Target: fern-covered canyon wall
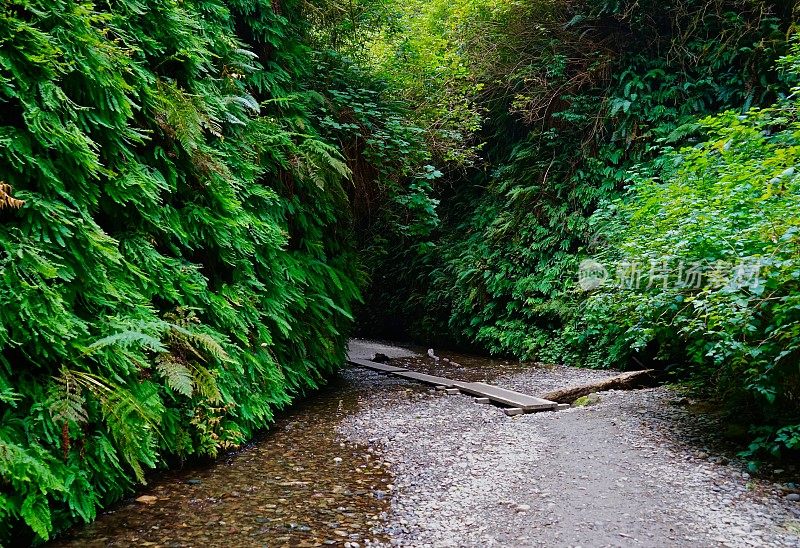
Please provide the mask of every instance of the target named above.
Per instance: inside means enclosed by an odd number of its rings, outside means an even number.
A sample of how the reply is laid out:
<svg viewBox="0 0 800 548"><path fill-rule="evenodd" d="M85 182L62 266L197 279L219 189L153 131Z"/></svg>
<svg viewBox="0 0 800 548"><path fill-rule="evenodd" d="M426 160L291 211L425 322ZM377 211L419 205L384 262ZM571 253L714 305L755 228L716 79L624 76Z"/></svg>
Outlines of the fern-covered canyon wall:
<svg viewBox="0 0 800 548"><path fill-rule="evenodd" d="M214 456L247 440L294 397L316 387L342 364L361 276L353 245L355 197L367 194L399 200L414 198L393 174L426 174L422 156L403 158L392 150L402 134L414 133L393 103L353 116L355 102L382 103L379 81L363 77L345 59L316 50L304 4L253 0L137 0L110 2L13 0L0 7L0 457L0 544L42 541L76 520L91 521L99 509L131 492L149 470L188 459ZM364 152L365 136L385 154Z"/></svg>
<svg viewBox="0 0 800 548"><path fill-rule="evenodd" d="M353 332L467 347L488 353L591 367L658 367L703 396L721 397L738 408L753 458L793 455L800 445L798 186L799 3L775 0L359 0L345 3L332 0L8 0L0 12L0 542L40 543L133 491L149 471L233 449L267 426L276 411L322 384L343 362L346 338Z"/></svg>

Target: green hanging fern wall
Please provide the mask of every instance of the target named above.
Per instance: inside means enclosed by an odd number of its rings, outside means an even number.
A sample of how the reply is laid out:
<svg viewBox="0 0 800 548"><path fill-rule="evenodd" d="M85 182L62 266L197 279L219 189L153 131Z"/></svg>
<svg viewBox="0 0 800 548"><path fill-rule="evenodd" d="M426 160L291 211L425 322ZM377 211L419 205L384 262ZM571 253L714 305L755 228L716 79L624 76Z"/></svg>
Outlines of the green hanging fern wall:
<svg viewBox="0 0 800 548"><path fill-rule="evenodd" d="M309 119L313 96L302 88L309 56L300 24L287 15L299 10L260 0L129 0L93 3L74 0L9 0L0 11L0 401L0 545L10 538L45 539L76 519L91 520L99 507L119 498L166 456L213 455L246 439L294 395L316 385L341 362L352 302L358 297L344 182L349 173L336 148L323 141Z"/></svg>

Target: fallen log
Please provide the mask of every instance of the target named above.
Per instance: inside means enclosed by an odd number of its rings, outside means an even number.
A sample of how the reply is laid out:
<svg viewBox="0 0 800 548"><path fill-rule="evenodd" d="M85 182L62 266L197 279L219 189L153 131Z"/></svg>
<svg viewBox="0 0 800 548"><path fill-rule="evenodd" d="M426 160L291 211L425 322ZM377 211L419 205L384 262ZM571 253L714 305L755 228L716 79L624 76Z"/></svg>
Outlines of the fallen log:
<svg viewBox="0 0 800 548"><path fill-rule="evenodd" d="M560 403L571 403L581 397L597 392L615 389L619 390L626 389L633 389L648 386L652 386L656 380L655 369L642 370L624 373L616 376L603 379L587 384L552 391L539 397L544 399Z"/></svg>

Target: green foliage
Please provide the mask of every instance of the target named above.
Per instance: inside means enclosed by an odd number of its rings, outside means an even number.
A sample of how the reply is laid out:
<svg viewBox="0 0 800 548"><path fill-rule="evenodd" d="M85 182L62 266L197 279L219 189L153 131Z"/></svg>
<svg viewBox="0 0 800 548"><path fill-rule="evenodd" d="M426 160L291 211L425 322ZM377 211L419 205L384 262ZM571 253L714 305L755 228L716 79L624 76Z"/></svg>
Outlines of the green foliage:
<svg viewBox="0 0 800 548"><path fill-rule="evenodd" d="M430 250L430 235L439 225L437 210L438 201L432 197L434 182L443 175L431 164L432 158L425 140L425 132L413 122L414 114L408 111L404 102L391 98L392 90L385 82L338 52L326 51L315 56L316 70L320 77L318 85L325 90L326 99L315 111L314 116L327 139L338 144L351 175L348 194L355 218L355 241L359 250L366 291L365 302L359 311L360 321L368 323L376 317L375 292L380 290L384 264L404 253L419 256Z"/></svg>
<svg viewBox="0 0 800 548"><path fill-rule="evenodd" d="M320 105L339 100L312 80L313 58L297 4L247 0L142 0L107 3L13 0L0 7L0 276L0 456L0 541L41 541L76 520L92 520L98 508L121 498L151 468L163 465L167 457L213 456L246 440L294 396L319 385L342 363L353 303L359 298L348 193L353 169L344 130L326 126L319 117ZM375 180L386 178L389 162L375 165Z"/></svg>
<svg viewBox="0 0 800 548"><path fill-rule="evenodd" d="M416 316L419 333L452 333L459 342L475 344L495 352L559 360L568 347L553 337L578 311L571 288L581 252L604 241L589 219L599 204L621 192L631 169L656 158L660 140L670 143L695 137L695 116L725 107L761 103L783 87L772 65L785 44L785 8L743 1L717 2L698 0L610 6L597 0L558 7L550 3L506 4L502 10L482 9L467 27L475 34L464 35L459 48L483 90L479 98L488 115L484 128L486 168L455 179L451 185L440 187L444 223L437 256L406 262L386 278L405 281L401 292L388 287L386 309L392 314ZM719 46L719 36L726 36L725 48Z"/></svg>
<svg viewBox="0 0 800 548"><path fill-rule="evenodd" d="M363 324L386 328L402 321L427 338L441 336L498 353L600 366L646 359L690 371L698 384L709 381L734 401L752 404L763 424L750 453L797 450L798 355L797 152L797 50L783 58L798 11L788 3L768 0L388 1L280 3L263 0L130 0L98 4L68 0L10 0L0 8L0 438L0 540L42 541L76 520L92 520L98 508L117 500L167 459L213 456L246 440L295 396L319 385L341 362L361 284L371 284ZM581 260L590 255L605 262L761 260L761 283L745 287L705 284L701 289L650 287L643 291L576 290L575 278Z"/></svg>
<svg viewBox="0 0 800 548"><path fill-rule="evenodd" d="M729 111L698 121L703 137L701 144L663 153L657 178L645 178L632 186L628 199L611 207L616 216L606 213L618 236L604 258L607 262L644 268L648 282L621 292L611 280L587 300L579 324L569 329L570 341L579 348L592 347L604 350L607 363L617 363L648 349L662 360L678 363L697 379L715 379L715 388L740 405L756 404L761 420L788 421L800 419L800 374L798 370L800 318L797 313L800 275L800 258L798 251L800 180L795 168L800 162L799 87L788 97L767 108L751 109L745 114ZM764 447L774 454L799 447L798 426L788 426L771 436L763 436L751 447L751 451ZM791 80L800 75L800 47L795 46L793 53L782 60ZM661 278L667 272L672 279Z"/></svg>
<svg viewBox="0 0 800 548"><path fill-rule="evenodd" d="M371 71L388 82L389 87L412 106L415 123L423 129L428 148L439 161L462 169L474 165L481 144L474 138L483 121L484 109L477 99L485 85L471 65L470 53L477 53L480 48L478 42L486 30L500 27L521 3L493 0L426 0L395 2L366 0L356 3L368 11L367 6L379 7L383 22L366 35L360 58ZM498 48L499 40L489 46Z"/></svg>
<svg viewBox="0 0 800 548"><path fill-rule="evenodd" d="M386 261L384 283L376 290L386 322L371 321L372 326L395 327L391 318L405 318L413 335L426 339L436 338L497 353L594 367L654 365L693 375L693 382L730 397L732 403L751 404L752 419L777 424L764 439L786 448L790 430L775 430L795 422L797 399L793 283L792 229L797 222L793 167L794 107L783 99L798 80L789 55L776 70L776 60L787 53L799 12L797 3L766 0L707 0L629 1L583 0L576 2L472 2L410 7L400 19L406 32L376 49L379 65L421 105L420 119L438 119L424 110L428 97L464 97L483 120L470 143L484 142L474 169L446 169L446 181L436 186L441 224L432 242L437 252L418 256L408 252ZM642 266L666 258L688 266L699 260L731 263L770 258L762 273L767 284L759 296L718 288L690 299L683 291L579 291L576 282L581 261L590 255L606 263L629 255ZM467 85L426 87L436 69ZM631 184L635 189L625 207L616 204Z"/></svg>
<svg viewBox="0 0 800 548"><path fill-rule="evenodd" d="M442 241L442 261L429 267L434 288L424 309L446 314L446 329L455 330L460 338L496 352L561 361L570 347L554 336L578 311L576 299L571 292L581 253L606 239L589 220L599 203L617 195L628 180L628 171L655 158L660 140L669 142L694 136L695 116L722 107L762 101L781 88L772 66L786 39L778 15L749 5L754 18L729 16L743 2L715 2L711 13L705 0L691 2L655 3L610 9L605 3L590 1L574 5L570 11L536 13L542 24L524 35L532 45L525 50L512 35L509 48L521 55L504 78L508 83L486 93L493 112L510 111L516 120L499 114L487 147L487 156L494 160L494 171L452 194L442 215L453 222ZM716 47L720 35L728 36L737 47ZM521 135L509 144L508 135Z"/></svg>

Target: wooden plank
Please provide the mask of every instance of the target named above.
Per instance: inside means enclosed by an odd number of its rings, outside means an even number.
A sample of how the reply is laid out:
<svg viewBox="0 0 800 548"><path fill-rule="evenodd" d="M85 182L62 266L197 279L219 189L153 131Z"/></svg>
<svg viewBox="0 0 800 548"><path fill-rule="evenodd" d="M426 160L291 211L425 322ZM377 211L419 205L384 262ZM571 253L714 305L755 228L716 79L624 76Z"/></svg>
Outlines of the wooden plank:
<svg viewBox="0 0 800 548"><path fill-rule="evenodd" d="M528 412L546 410L554 410L559 407L558 403L483 383L471 383L456 381L442 377L413 371L385 364L357 358L348 358L348 363L391 375L432 385L441 390L445 390L449 393L454 393L455 389L476 396L481 403L493 402L511 407L514 412Z"/></svg>
<svg viewBox="0 0 800 548"><path fill-rule="evenodd" d="M518 408L526 411L553 410L557 408L558 403L510 390L505 389L479 382L473 383L468 383L456 382L455 386L461 390L475 396L488 398L494 402L509 406L513 408Z"/></svg>
<svg viewBox="0 0 800 548"><path fill-rule="evenodd" d="M409 370L402 368L367 360L349 358L347 362L354 365L385 373L391 373L404 372Z"/></svg>
<svg viewBox="0 0 800 548"><path fill-rule="evenodd" d="M436 386L442 386L446 388L454 388L456 383L456 382L446 378L421 373L412 371L404 371L400 372L393 372L391 375L417 381Z"/></svg>

